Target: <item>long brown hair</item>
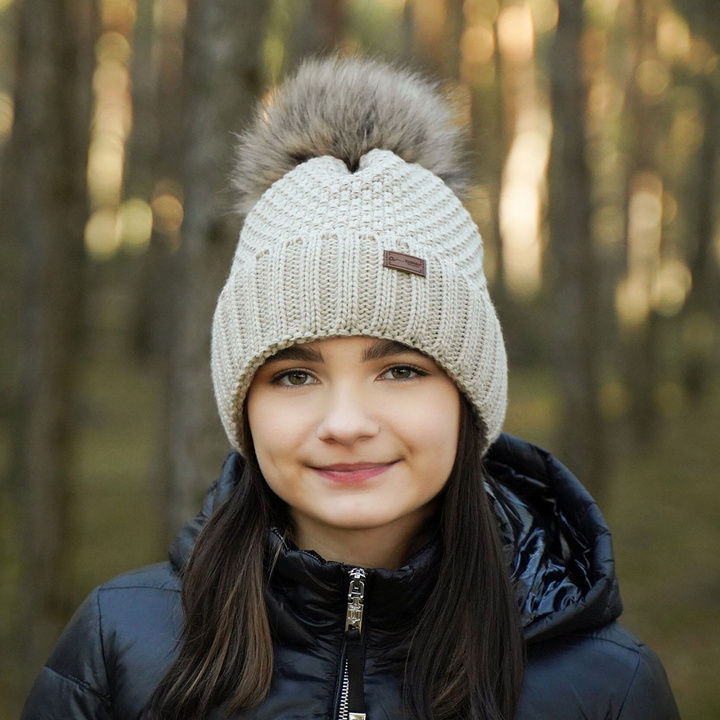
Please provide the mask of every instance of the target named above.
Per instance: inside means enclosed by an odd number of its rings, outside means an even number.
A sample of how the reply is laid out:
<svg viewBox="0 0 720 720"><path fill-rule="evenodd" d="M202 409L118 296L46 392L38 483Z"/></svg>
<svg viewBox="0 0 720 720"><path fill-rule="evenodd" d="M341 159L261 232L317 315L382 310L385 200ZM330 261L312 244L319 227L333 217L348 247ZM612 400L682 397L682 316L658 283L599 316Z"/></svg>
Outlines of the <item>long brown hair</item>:
<svg viewBox="0 0 720 720"><path fill-rule="evenodd" d="M422 720L453 718L475 718L485 720L512 720L515 715L522 685L525 662L525 646L520 619L494 513L485 486L486 475L482 463L482 443L470 404L463 395L457 457L443 493L440 524L443 553L436 585L425 606L410 647L404 687L406 703L412 717Z"/></svg>
<svg viewBox="0 0 720 720"><path fill-rule="evenodd" d="M405 702L410 716L422 720L474 718L485 720L512 720L516 712L524 670L524 641L495 517L484 486L481 440L470 404L462 397L457 457L442 496L439 520L442 554L438 578L411 638L404 681ZM289 529L289 516L282 503L267 486L251 447L243 474L227 501L212 514L200 533L182 578L182 604L185 622L178 655L147 705L152 720L200 720L215 706L232 713L258 706L269 692L273 668L273 645L263 593L270 570L265 554L268 527L273 523ZM245 438L251 437L246 421Z"/></svg>

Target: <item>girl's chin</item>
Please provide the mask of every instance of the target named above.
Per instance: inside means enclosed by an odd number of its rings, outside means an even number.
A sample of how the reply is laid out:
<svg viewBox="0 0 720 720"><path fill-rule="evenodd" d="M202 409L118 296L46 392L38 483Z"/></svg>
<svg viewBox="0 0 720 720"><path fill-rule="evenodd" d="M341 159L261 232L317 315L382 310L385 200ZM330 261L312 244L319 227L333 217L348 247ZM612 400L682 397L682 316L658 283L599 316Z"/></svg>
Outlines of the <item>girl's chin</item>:
<svg viewBox="0 0 720 720"><path fill-rule="evenodd" d="M387 535L389 541L394 534L405 535L409 526L415 525L415 518L411 519L401 515L387 514L380 517L377 512L377 502L373 508L366 511L356 509L347 513L335 513L317 517L313 522L316 532L331 535L344 532L363 533L370 535ZM424 519L417 518L418 530Z"/></svg>

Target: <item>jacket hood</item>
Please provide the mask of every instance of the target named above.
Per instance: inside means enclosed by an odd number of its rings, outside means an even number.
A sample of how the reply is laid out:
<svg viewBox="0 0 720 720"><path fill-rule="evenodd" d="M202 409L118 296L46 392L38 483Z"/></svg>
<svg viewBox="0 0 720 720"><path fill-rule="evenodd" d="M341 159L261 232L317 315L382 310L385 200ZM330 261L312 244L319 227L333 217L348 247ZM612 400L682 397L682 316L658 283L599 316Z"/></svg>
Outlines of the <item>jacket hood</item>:
<svg viewBox="0 0 720 720"><path fill-rule="evenodd" d="M538 640L569 632L601 626L617 618L622 612L610 532L595 501L570 471L548 452L528 442L503 434L490 449L484 462L492 480L487 488L493 498L508 556L515 593L528 640Z"/></svg>
<svg viewBox="0 0 720 720"><path fill-rule="evenodd" d="M574 631L599 627L618 617L622 611L609 530L594 500L570 471L547 452L529 443L503 433L487 452L485 463L489 476L487 488L495 508L527 641L535 641ZM171 546L169 555L172 566L178 572L187 562L198 533L212 511L226 499L242 475L243 459L235 450L228 455L219 478L210 486L200 512L180 532ZM296 565L304 578L314 576L324 584L338 579L343 568L340 563L326 562L314 554L301 551L272 532L270 541L280 553L278 566L284 573L293 574ZM374 571L385 588L412 590L413 582L427 582L428 571L438 559L434 547L414 555L396 572L384 570Z"/></svg>

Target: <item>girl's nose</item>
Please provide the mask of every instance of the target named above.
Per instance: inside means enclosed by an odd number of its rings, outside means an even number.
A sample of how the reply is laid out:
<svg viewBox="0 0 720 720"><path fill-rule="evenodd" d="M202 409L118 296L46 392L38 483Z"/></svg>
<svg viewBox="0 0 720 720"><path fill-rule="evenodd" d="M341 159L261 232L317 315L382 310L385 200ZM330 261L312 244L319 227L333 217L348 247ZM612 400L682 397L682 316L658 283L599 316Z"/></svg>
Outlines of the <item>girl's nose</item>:
<svg viewBox="0 0 720 720"><path fill-rule="evenodd" d="M374 437L379 431L380 426L372 411L367 405L367 399L363 400L362 393L358 389L346 388L336 388L329 392L322 416L317 427L317 435L319 439L328 442L335 442L348 446L361 439Z"/></svg>

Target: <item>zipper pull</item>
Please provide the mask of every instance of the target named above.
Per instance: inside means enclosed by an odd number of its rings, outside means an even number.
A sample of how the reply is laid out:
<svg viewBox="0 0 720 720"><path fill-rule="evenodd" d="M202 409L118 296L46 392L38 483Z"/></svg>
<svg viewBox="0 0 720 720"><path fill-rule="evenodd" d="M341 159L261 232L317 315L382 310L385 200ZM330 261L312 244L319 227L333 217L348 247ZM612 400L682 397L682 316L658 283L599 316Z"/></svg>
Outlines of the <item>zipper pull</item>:
<svg viewBox="0 0 720 720"><path fill-rule="evenodd" d="M366 720L364 689L364 650L361 638L364 604L364 599L366 572L360 568L354 568L349 572L350 580L348 594L345 634L346 638L345 663L345 671L347 679L347 689L346 700L348 712L347 720Z"/></svg>
<svg viewBox="0 0 720 720"><path fill-rule="evenodd" d="M362 628L364 595L366 574L364 570L360 568L353 568L349 573L350 579L345 629L346 633L351 630L355 629L360 635Z"/></svg>

